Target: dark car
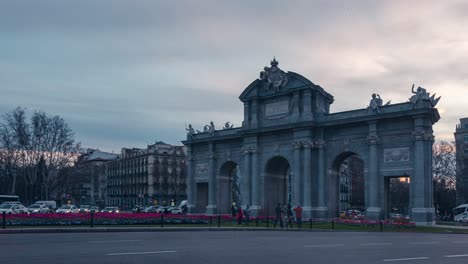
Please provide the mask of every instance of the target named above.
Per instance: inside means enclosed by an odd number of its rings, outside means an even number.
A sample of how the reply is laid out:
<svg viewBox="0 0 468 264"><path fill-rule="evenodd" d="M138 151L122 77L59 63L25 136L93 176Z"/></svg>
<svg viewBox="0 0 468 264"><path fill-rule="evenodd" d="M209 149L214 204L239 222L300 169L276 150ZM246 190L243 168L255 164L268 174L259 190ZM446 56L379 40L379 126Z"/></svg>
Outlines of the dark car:
<svg viewBox="0 0 468 264"><path fill-rule="evenodd" d="M79 208L79 212L82 213L86 213L90 212L90 207L92 206L88 205L81 205Z"/></svg>
<svg viewBox="0 0 468 264"><path fill-rule="evenodd" d="M100 212L100 210L99 206L91 206L89 210L89 211L94 213L99 212Z"/></svg>
<svg viewBox="0 0 468 264"><path fill-rule="evenodd" d="M145 207L144 207L140 205L136 205L131 211L134 213L138 213L143 212L145 211Z"/></svg>

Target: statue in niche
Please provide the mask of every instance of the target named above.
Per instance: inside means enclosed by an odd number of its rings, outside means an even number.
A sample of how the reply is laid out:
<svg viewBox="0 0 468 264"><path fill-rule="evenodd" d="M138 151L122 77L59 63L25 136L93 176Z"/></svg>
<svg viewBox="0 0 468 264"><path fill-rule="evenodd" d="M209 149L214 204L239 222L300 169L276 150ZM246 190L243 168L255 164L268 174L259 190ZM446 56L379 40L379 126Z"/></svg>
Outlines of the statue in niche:
<svg viewBox="0 0 468 264"><path fill-rule="evenodd" d="M415 92L414 89L414 83L412 87L412 88L412 92L414 95L408 100L412 103L413 107L421 100L429 101L432 107L435 107L440 99L442 97L435 98L436 93L431 96L430 97L430 93L427 92L426 89L419 86Z"/></svg>
<svg viewBox="0 0 468 264"><path fill-rule="evenodd" d="M279 91L279 90L287 84L288 80L287 74L279 68L278 67L279 62L274 58L271 62L271 67L264 67L264 71L260 72L260 80L264 80L265 82L264 89L267 91L273 90L275 92Z"/></svg>

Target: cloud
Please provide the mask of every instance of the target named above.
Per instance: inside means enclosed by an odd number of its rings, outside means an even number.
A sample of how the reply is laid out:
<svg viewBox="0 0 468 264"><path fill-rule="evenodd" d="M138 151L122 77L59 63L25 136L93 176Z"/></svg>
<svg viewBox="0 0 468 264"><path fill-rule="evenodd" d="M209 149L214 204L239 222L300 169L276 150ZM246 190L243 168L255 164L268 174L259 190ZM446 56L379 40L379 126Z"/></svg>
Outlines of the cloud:
<svg viewBox="0 0 468 264"><path fill-rule="evenodd" d="M197 129L212 120L220 125L229 120L240 126L243 116L243 106L237 97L258 74L273 56L277 57L283 70L296 72L320 85L336 97L331 111L343 111L366 107L372 93L379 93L385 101L390 100L394 103L406 101L411 95L410 87L413 83L425 87L428 91L442 96L439 106L442 118L434 127L438 137L451 137L457 120L466 114L465 102L468 83L468 70L465 65L468 58L468 37L465 33L468 5L462 1L247 1L98 1L86 0L68 3L50 0L37 2L19 0L0 3L0 71L2 102L0 112L6 112L19 105L64 116L76 131L77 139L86 144L117 150L124 146L144 146L146 141L160 140L176 143L185 138L184 123L192 123Z"/></svg>

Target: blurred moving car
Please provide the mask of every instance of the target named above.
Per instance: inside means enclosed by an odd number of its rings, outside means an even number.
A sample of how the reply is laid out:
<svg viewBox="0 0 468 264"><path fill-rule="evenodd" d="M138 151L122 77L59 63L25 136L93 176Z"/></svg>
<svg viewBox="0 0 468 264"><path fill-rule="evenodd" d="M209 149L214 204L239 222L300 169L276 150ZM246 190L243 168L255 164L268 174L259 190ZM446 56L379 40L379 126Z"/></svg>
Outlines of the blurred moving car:
<svg viewBox="0 0 468 264"><path fill-rule="evenodd" d="M61 206L59 209L58 208L56 212L59 213L78 213L79 211L79 209L74 205L65 205Z"/></svg>
<svg viewBox="0 0 468 264"><path fill-rule="evenodd" d="M161 211L160 206L150 206L146 208L145 207L144 212L151 213L161 213Z"/></svg>
<svg viewBox="0 0 468 264"><path fill-rule="evenodd" d="M89 212L94 212L92 213L99 212L100 212L100 210L99 206L92 206L89 208Z"/></svg>
<svg viewBox="0 0 468 264"><path fill-rule="evenodd" d="M166 213L177 214L182 214L183 212L181 208L179 207L169 207L166 209Z"/></svg>
<svg viewBox="0 0 468 264"><path fill-rule="evenodd" d="M50 209L46 206L42 204L33 204L28 207L29 214L30 213L46 213L50 212Z"/></svg>
<svg viewBox="0 0 468 264"><path fill-rule="evenodd" d="M115 213L119 213L120 211L118 207L106 207L100 212Z"/></svg>
<svg viewBox="0 0 468 264"><path fill-rule="evenodd" d="M23 205L22 204L10 203L2 203L0 206L0 214L4 212L7 214L14 214L25 213L29 213L27 208Z"/></svg>
<svg viewBox="0 0 468 264"><path fill-rule="evenodd" d="M40 204L45 206L48 207L50 212L54 212L57 208L56 201L51 200L49 201L36 201L35 204Z"/></svg>
<svg viewBox="0 0 468 264"><path fill-rule="evenodd" d="M79 212L82 213L86 213L90 212L90 210L91 206L89 205L81 205L79 209Z"/></svg>

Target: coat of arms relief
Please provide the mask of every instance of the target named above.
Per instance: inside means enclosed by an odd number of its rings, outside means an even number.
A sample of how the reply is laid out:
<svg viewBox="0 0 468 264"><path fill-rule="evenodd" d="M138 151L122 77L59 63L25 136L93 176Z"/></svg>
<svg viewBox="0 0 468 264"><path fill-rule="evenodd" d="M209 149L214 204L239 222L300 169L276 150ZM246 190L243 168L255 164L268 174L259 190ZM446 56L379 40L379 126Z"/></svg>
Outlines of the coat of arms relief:
<svg viewBox="0 0 468 264"><path fill-rule="evenodd" d="M276 92L280 90L280 88L283 88L288 82L288 78L286 73L279 68L278 67L279 62L274 58L271 62L271 67L266 67L265 66L264 71L260 72L260 80L264 80L265 81L264 88L265 91L271 91Z"/></svg>

